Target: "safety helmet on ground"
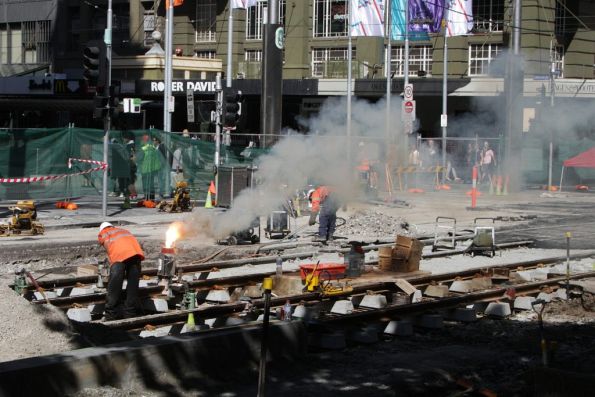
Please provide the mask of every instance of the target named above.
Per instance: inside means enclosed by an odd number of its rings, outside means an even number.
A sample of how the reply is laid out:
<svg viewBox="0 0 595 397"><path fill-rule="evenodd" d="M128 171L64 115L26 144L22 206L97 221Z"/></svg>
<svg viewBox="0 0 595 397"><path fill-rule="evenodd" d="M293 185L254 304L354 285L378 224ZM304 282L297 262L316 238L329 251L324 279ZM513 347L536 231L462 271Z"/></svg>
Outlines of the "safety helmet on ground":
<svg viewBox="0 0 595 397"><path fill-rule="evenodd" d="M99 228L99 232L100 232L104 229L108 227L112 227L114 226L110 223L108 222L105 222L101 223L101 224Z"/></svg>

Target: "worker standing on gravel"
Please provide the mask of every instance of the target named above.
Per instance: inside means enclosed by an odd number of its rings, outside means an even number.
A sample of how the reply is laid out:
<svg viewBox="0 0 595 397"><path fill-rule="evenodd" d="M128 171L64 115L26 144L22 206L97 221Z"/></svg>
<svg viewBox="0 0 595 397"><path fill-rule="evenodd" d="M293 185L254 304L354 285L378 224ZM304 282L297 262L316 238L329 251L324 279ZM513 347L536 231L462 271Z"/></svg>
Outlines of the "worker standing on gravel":
<svg viewBox="0 0 595 397"><path fill-rule="evenodd" d="M309 225L315 225L316 215L320 214L319 219L319 232L316 240L333 242L333 236L336 226L336 213L340 206L332 189L327 186L320 186L312 192L309 198L312 204L311 215L309 221Z"/></svg>
<svg viewBox="0 0 595 397"><path fill-rule="evenodd" d="M122 228L114 227L110 222L104 222L100 225L98 237L99 244L103 246L107 252L108 259L110 263L110 274L109 278L104 316L104 320L109 321L121 318L133 317L137 315L138 305L138 295L139 281L141 269L141 261L145 258L141 247L136 238L128 231ZM126 294L126 298L122 309L122 288L125 276L127 281Z"/></svg>

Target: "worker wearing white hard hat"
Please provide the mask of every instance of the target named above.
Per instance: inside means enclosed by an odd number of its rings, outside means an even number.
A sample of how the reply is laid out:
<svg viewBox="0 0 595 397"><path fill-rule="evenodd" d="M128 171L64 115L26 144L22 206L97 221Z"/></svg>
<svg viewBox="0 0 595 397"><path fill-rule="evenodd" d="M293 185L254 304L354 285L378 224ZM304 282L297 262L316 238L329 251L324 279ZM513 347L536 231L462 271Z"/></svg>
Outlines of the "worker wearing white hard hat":
<svg viewBox="0 0 595 397"><path fill-rule="evenodd" d="M98 237L99 244L103 246L107 252L108 259L110 263L110 273L107 291L104 319L108 321L114 320L125 317L132 317L136 315L139 307L138 300L138 293L139 281L141 270L141 263L145 257L142 249L136 238L127 230L114 226L108 222L104 222L100 225ZM122 288L125 276L127 281L125 302L123 302L122 295Z"/></svg>

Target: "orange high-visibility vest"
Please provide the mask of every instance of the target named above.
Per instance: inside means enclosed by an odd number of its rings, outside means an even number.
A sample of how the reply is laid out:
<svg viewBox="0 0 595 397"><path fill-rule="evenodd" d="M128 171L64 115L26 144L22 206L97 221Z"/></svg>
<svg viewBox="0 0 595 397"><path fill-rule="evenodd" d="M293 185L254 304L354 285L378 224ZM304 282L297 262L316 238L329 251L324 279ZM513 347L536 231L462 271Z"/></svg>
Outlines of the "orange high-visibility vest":
<svg viewBox="0 0 595 397"><path fill-rule="evenodd" d="M323 203L328 196L330 192L329 188L326 186L320 186L312 193L311 198L312 208L312 212L318 212L320 209L320 204Z"/></svg>
<svg viewBox="0 0 595 397"><path fill-rule="evenodd" d="M99 244L103 246L106 249L110 265L118 262L122 262L136 255L140 256L141 261L145 259L142 249L136 238L128 231L124 229L115 227L107 227L100 232L98 236Z"/></svg>
<svg viewBox="0 0 595 397"><path fill-rule="evenodd" d="M362 160L358 166L357 165L357 170L364 172L366 172L370 170L370 162L367 160Z"/></svg>

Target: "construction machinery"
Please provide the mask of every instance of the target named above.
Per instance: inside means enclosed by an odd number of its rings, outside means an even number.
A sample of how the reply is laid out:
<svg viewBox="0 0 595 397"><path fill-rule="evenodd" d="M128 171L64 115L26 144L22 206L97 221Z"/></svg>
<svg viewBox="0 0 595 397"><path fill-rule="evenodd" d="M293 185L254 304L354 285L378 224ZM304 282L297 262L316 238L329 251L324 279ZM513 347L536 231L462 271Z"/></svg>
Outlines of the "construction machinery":
<svg viewBox="0 0 595 397"><path fill-rule="evenodd" d="M479 254L487 255L491 257L495 257L495 227L494 229L495 218L487 217L474 218L474 230L473 241L467 250L472 257ZM485 226L480 226L480 221L486 221L489 223Z"/></svg>
<svg viewBox="0 0 595 397"><path fill-rule="evenodd" d="M353 288L348 281L342 282L336 281L345 276L345 265L341 264L321 264L319 260L315 265L300 265L300 270L302 281L304 285L303 292L317 292L325 296L329 296L336 295L352 291Z"/></svg>
<svg viewBox="0 0 595 397"><path fill-rule="evenodd" d="M12 215L9 219L9 224L0 224L0 236L23 235L33 235L44 234L44 227L41 223L37 221L37 213L34 201L26 200L17 201L16 205L8 207L12 211Z"/></svg>
<svg viewBox="0 0 595 397"><path fill-rule="evenodd" d="M180 181L176 183L171 202L167 200L163 200L156 206L160 211L171 212L186 212L192 210L192 203L190 197L190 193L188 189L188 185L186 181Z"/></svg>

